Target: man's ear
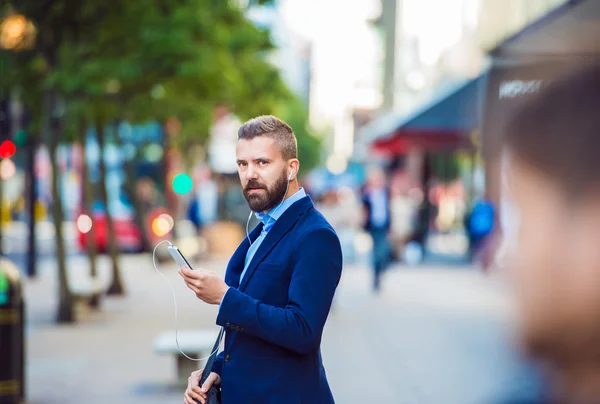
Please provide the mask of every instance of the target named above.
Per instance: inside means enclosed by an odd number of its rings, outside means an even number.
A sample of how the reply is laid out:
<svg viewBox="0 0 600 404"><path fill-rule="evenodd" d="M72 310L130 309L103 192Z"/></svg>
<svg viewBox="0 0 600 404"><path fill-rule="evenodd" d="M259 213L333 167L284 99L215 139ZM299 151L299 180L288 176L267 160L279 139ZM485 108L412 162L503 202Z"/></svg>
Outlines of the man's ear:
<svg viewBox="0 0 600 404"><path fill-rule="evenodd" d="M290 166L289 170L288 181L289 181L293 180L298 173L299 171L300 162L296 159L292 159L290 162Z"/></svg>

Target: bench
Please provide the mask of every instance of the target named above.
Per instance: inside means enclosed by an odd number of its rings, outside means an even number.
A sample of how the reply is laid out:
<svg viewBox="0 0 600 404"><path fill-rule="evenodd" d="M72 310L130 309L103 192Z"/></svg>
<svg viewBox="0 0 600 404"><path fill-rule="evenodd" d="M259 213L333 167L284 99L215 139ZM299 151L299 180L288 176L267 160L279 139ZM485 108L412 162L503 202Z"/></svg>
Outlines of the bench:
<svg viewBox="0 0 600 404"><path fill-rule="evenodd" d="M176 342L174 329L162 333L157 336L154 341L154 350L161 354L170 354L175 356L176 362L176 371L178 383L186 385L189 377L192 372L201 368L200 363L205 364L207 360L201 361L193 361L185 357L179 350L180 349L188 356L195 359L208 357L211 353L213 347L218 334L218 330L178 330L177 337L179 343L179 349Z"/></svg>
<svg viewBox="0 0 600 404"><path fill-rule="evenodd" d="M103 288L102 283L98 277L93 278L89 276L71 276L69 279L69 289L73 298L76 317L81 319L87 317L92 301L95 297L97 300L103 292Z"/></svg>

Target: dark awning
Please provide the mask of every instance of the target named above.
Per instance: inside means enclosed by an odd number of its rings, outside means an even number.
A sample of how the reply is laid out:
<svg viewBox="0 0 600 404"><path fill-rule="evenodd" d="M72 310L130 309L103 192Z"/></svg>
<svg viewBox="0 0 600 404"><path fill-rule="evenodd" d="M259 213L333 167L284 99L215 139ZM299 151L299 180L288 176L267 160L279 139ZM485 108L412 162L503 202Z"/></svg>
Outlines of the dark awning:
<svg viewBox="0 0 600 404"><path fill-rule="evenodd" d="M482 151L486 164L486 187L488 195L492 200L498 201L501 180L499 165L503 131L508 118L528 99L551 81L572 70L592 61L600 61L600 0L570 0L547 15L533 23L495 47L490 53L493 58L493 64L488 76L481 131Z"/></svg>
<svg viewBox="0 0 600 404"><path fill-rule="evenodd" d="M483 77L479 77L462 81L449 86L412 113L407 115L390 114L379 118L364 127L359 133L355 149L357 158L362 159L366 157L370 151L374 149L381 152L394 155L405 154L411 147L418 146L430 151L449 150L460 148L471 147L470 135L473 130L477 128L480 116L483 85Z"/></svg>
<svg viewBox="0 0 600 404"><path fill-rule="evenodd" d="M500 139L500 133L507 118L520 104L546 84L565 73L586 63L600 59L600 0L570 0L547 15L533 23L495 47L491 52L493 59L493 65L489 73L482 124L483 153L485 157L491 158L497 153Z"/></svg>

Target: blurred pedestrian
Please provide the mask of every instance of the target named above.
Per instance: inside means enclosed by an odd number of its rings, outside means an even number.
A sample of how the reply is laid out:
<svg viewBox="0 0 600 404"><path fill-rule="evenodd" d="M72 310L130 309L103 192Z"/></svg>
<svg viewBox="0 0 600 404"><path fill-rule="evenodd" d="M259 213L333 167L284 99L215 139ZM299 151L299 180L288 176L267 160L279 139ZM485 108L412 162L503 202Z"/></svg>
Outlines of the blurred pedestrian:
<svg viewBox="0 0 600 404"><path fill-rule="evenodd" d="M323 365L320 346L322 333L341 274L342 254L339 240L333 228L314 207L311 199L300 186L296 177L300 166L295 135L287 124L272 116L262 116L244 123L238 130L237 162L243 193L250 208L261 221L241 244L230 260L224 281L216 275L200 270L179 269L188 287L204 302L219 306L216 323L226 328L224 351L218 355L201 390L198 386L203 371L193 372L183 399L186 404L193 404L194 398L204 403L207 389L214 384L221 384L222 404L251 404L301 402L326 404L334 402Z"/></svg>
<svg viewBox="0 0 600 404"><path fill-rule="evenodd" d="M515 225L502 229L510 244L509 262L513 262L520 318L520 335L528 353L540 363L547 372L550 382L549 397L542 402L585 404L600 403L600 113L600 66L589 67L547 84L512 116L505 130L505 140L506 187L503 191L506 201L499 209L510 207L514 212Z"/></svg>
<svg viewBox="0 0 600 404"><path fill-rule="evenodd" d="M197 183L196 188L188 208L188 218L195 226L199 233L206 226L210 225L218 220L218 209L219 195L217 182L213 180L209 166L198 167L195 177Z"/></svg>
<svg viewBox="0 0 600 404"><path fill-rule="evenodd" d="M378 167L372 167L368 170L367 177L367 181L362 192L362 197L364 212L364 221L363 225L364 229L371 235L373 243L372 255L373 275L373 289L376 293L380 290L382 274L390 263L392 249L389 239L389 232L391 224L390 203L390 191L386 179L385 172Z"/></svg>
<svg viewBox="0 0 600 404"><path fill-rule="evenodd" d="M470 261L474 261L479 253L484 251L483 249L486 239L493 231L495 223L495 208L492 202L488 200L483 199L475 201L471 209L465 217L465 227L469 242L468 251L468 256Z"/></svg>

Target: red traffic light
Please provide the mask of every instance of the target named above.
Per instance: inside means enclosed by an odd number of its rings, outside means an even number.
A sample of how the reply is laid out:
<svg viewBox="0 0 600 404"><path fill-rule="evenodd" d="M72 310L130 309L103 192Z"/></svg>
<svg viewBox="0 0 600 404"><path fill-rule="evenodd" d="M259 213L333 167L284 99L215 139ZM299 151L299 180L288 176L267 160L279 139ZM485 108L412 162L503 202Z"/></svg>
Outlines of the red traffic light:
<svg viewBox="0 0 600 404"><path fill-rule="evenodd" d="M12 156L13 156L16 151L16 147L14 143L10 140L6 140L0 144L0 157L3 158L8 158Z"/></svg>

